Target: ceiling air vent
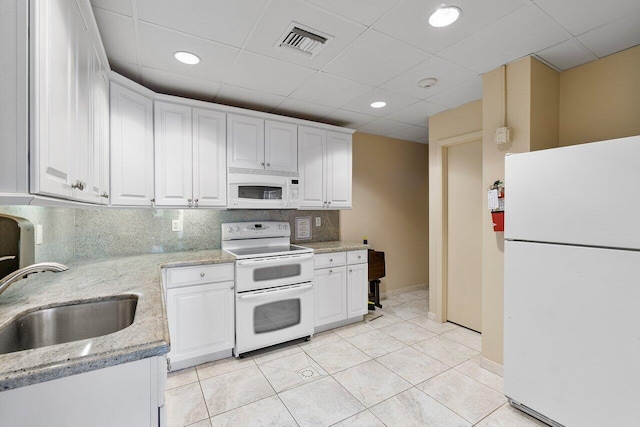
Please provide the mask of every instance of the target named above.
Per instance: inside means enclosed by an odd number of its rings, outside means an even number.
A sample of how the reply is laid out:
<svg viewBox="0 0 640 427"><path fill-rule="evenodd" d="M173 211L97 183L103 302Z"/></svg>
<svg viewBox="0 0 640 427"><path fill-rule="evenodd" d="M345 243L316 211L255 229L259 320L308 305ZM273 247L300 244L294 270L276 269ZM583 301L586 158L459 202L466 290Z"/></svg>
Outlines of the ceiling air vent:
<svg viewBox="0 0 640 427"><path fill-rule="evenodd" d="M291 23L288 28L283 34L276 46L292 49L298 52L311 56L317 54L326 44L332 37L295 23Z"/></svg>

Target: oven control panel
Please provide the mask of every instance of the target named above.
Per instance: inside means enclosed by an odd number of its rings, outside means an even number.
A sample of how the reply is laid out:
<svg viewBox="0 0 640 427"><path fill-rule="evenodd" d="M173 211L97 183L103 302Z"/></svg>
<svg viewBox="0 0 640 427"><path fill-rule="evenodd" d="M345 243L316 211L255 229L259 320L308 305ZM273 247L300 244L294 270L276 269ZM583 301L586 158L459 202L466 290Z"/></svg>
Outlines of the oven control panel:
<svg viewBox="0 0 640 427"><path fill-rule="evenodd" d="M289 238L291 234L290 225L288 222L271 221L265 221L263 222L239 222L222 224L222 241L231 240L248 239L272 237L285 237Z"/></svg>

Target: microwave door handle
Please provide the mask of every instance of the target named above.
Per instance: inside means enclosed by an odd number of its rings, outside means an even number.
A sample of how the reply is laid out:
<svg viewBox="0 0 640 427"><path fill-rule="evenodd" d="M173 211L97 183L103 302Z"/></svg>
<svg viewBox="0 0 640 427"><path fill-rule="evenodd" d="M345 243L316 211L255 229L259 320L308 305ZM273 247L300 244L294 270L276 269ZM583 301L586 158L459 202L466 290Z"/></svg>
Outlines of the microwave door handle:
<svg viewBox="0 0 640 427"><path fill-rule="evenodd" d="M238 299L243 300L255 299L267 297L276 296L287 294L291 294L306 290L313 287L312 283L307 285L305 285L279 290L268 291L245 294L247 295L239 294L237 297Z"/></svg>

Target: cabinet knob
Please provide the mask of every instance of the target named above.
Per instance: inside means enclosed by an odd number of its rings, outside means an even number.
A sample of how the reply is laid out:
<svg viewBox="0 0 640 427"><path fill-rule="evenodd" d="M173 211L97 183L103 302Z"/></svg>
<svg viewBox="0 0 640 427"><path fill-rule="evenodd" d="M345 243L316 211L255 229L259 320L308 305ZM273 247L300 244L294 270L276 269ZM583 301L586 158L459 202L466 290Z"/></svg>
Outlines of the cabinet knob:
<svg viewBox="0 0 640 427"><path fill-rule="evenodd" d="M349 272L352 273L353 271L354 270L350 269Z"/></svg>
<svg viewBox="0 0 640 427"><path fill-rule="evenodd" d="M78 180L73 184L71 186L72 189L77 189L81 191L83 191L85 187L84 183Z"/></svg>
<svg viewBox="0 0 640 427"><path fill-rule="evenodd" d="M328 260L331 262L333 262L333 259Z"/></svg>
<svg viewBox="0 0 640 427"><path fill-rule="evenodd" d="M359 254L358 259L361 259L361 256Z"/></svg>
<svg viewBox="0 0 640 427"><path fill-rule="evenodd" d="M198 207L199 198L198 200L197 198L193 201L195 202L195 206Z"/></svg>
<svg viewBox="0 0 640 427"><path fill-rule="evenodd" d="M229 289L232 290L236 289L235 288L234 284L233 286L232 284Z"/></svg>
<svg viewBox="0 0 640 427"><path fill-rule="evenodd" d="M266 163L266 166L269 167L270 167L270 163Z"/></svg>
<svg viewBox="0 0 640 427"><path fill-rule="evenodd" d="M202 272L200 273L200 277L203 277L201 278L205 277L205 273L203 272Z"/></svg>
<svg viewBox="0 0 640 427"><path fill-rule="evenodd" d="M151 198L153 199L150 199L151 204L154 204L155 202L155 198Z"/></svg>
<svg viewBox="0 0 640 427"><path fill-rule="evenodd" d="M333 270L329 270L329 274L332 274L333 272Z"/></svg>
<svg viewBox="0 0 640 427"><path fill-rule="evenodd" d="M188 199L188 206L192 206L192 199L190 199L192 198Z"/></svg>
<svg viewBox="0 0 640 427"><path fill-rule="evenodd" d="M331 203L332 202L328 201L327 204L330 205Z"/></svg>
<svg viewBox="0 0 640 427"><path fill-rule="evenodd" d="M265 163L263 162L260 163L261 166L265 166Z"/></svg>
<svg viewBox="0 0 640 427"><path fill-rule="evenodd" d="M109 197L108 193L104 192L103 192L100 197L108 199Z"/></svg>

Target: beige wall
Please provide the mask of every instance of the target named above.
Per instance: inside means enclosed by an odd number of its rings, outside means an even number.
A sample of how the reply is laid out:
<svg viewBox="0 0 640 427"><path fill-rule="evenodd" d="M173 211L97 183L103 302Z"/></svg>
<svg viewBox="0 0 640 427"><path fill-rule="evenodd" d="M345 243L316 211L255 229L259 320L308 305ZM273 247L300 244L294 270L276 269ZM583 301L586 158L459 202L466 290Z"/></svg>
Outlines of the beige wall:
<svg viewBox="0 0 640 427"><path fill-rule="evenodd" d="M640 134L640 45L632 48L590 63L571 69L560 74L560 145L564 146L582 143L629 136Z"/></svg>
<svg viewBox="0 0 640 427"><path fill-rule="evenodd" d="M353 138L353 209L340 211L340 240L360 242L365 234L372 248L385 252L386 276L382 281L381 292L421 284L426 284L428 280L428 178L427 165L428 145L357 132Z"/></svg>

